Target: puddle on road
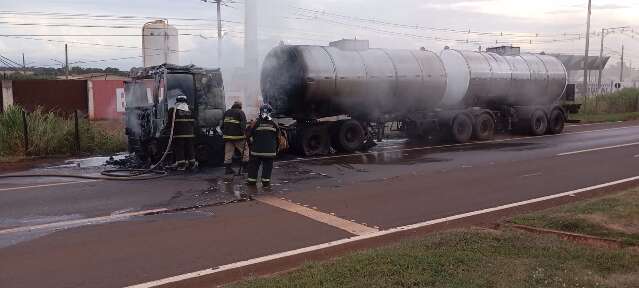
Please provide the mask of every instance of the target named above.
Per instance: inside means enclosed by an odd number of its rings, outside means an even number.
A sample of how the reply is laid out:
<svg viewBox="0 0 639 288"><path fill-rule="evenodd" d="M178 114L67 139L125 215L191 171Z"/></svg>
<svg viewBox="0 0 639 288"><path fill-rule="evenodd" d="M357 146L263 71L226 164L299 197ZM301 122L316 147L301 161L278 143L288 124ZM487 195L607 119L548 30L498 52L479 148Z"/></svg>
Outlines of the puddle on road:
<svg viewBox="0 0 639 288"><path fill-rule="evenodd" d="M64 164L60 165L46 167L46 169L73 168L92 168L96 167L105 166L108 161L120 161L126 159L129 154L127 153L120 153L113 156L94 157L86 158L66 160Z"/></svg>

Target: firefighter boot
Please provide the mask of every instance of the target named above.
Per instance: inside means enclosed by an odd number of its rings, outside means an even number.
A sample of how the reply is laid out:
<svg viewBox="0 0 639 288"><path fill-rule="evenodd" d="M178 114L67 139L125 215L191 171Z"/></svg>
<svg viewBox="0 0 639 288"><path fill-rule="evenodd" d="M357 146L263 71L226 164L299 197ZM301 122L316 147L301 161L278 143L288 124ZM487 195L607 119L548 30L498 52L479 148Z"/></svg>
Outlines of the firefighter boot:
<svg viewBox="0 0 639 288"><path fill-rule="evenodd" d="M235 172L232 168L231 165L233 164L225 164L225 174L227 175L231 175L235 174Z"/></svg>
<svg viewBox="0 0 639 288"><path fill-rule="evenodd" d="M242 162L241 166L242 168L240 169L241 173L241 174L245 174L248 173L249 162Z"/></svg>

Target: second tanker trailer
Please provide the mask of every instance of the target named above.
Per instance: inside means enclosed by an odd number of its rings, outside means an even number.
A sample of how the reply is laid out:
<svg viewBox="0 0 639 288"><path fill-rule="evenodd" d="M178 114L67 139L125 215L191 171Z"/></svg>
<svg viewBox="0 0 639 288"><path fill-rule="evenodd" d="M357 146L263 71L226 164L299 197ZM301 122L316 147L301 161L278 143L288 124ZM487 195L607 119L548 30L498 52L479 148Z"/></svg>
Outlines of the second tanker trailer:
<svg viewBox="0 0 639 288"><path fill-rule="evenodd" d="M339 151L352 152L363 148L372 137L373 127L383 127L383 123L396 121L410 138L423 138L435 135L443 135L458 143L492 139L496 131L525 131L533 135L562 133L566 115L559 102L567 86L567 72L562 63L553 56L534 54L475 52L446 49L439 54L423 50L370 49L366 40L340 40L328 46L282 45L274 48L265 58L261 76L261 85L264 102L272 105L277 118L289 118L295 120L290 133L291 141L300 153L308 156L328 153L332 147Z"/></svg>

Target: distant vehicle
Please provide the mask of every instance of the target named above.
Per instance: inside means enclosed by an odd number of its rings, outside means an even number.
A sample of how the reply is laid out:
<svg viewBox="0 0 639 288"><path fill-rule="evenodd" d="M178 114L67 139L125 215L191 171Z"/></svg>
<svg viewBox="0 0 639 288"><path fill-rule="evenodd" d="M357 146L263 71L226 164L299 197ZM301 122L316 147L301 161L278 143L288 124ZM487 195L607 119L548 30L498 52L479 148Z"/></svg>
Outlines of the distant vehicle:
<svg viewBox="0 0 639 288"><path fill-rule="evenodd" d="M567 72L563 64L553 56L538 54L522 54L517 47L500 47L484 52L476 52L445 49L439 54L424 50L405 50L371 49L366 40L339 40L327 46L281 45L272 49L265 59L261 76L261 85L264 102L272 105L280 122L285 122L291 144L301 154L306 156L327 154L332 150L352 152L370 147L369 143L382 133L386 122L398 122L400 128L409 138L445 137L459 144L474 140L491 140L497 131L519 131L537 135L562 133L566 119L566 113L559 102L567 87Z"/></svg>
<svg viewBox="0 0 639 288"><path fill-rule="evenodd" d="M126 132L129 152L134 153L143 161L158 161L166 149L170 134L166 128L169 108L175 106L175 99L167 99L168 91L179 89L187 96L189 104L195 118L196 133L195 144L197 161L204 163L217 164L222 162L224 153L222 136L217 128L222 120L225 107L225 100L221 70L206 70L193 66L177 66L166 64L140 69L135 69L131 72L133 80L125 83L126 106L125 110Z"/></svg>

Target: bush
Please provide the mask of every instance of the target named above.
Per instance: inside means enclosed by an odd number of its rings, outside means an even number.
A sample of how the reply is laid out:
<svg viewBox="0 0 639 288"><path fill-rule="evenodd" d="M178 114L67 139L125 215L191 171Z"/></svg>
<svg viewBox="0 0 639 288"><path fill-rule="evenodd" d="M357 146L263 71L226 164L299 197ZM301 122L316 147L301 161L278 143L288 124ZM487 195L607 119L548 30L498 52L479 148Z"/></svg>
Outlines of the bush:
<svg viewBox="0 0 639 288"><path fill-rule="evenodd" d="M75 128L73 117L67 118L59 116L52 112L45 112L42 108L38 108L34 111L27 113L28 132L29 140L28 155L36 156L68 155L75 152L75 144L74 140ZM22 112L22 108L17 106L9 106L0 116L0 156L25 156ZM79 119L79 128L81 152L88 153L112 153L126 150L126 144L122 133L111 133L95 127L87 119Z"/></svg>
<svg viewBox="0 0 639 288"><path fill-rule="evenodd" d="M580 112L586 114L598 114L621 113L635 112L638 111L639 89L635 88L627 88L614 93L599 95L594 95L582 100L583 105Z"/></svg>

